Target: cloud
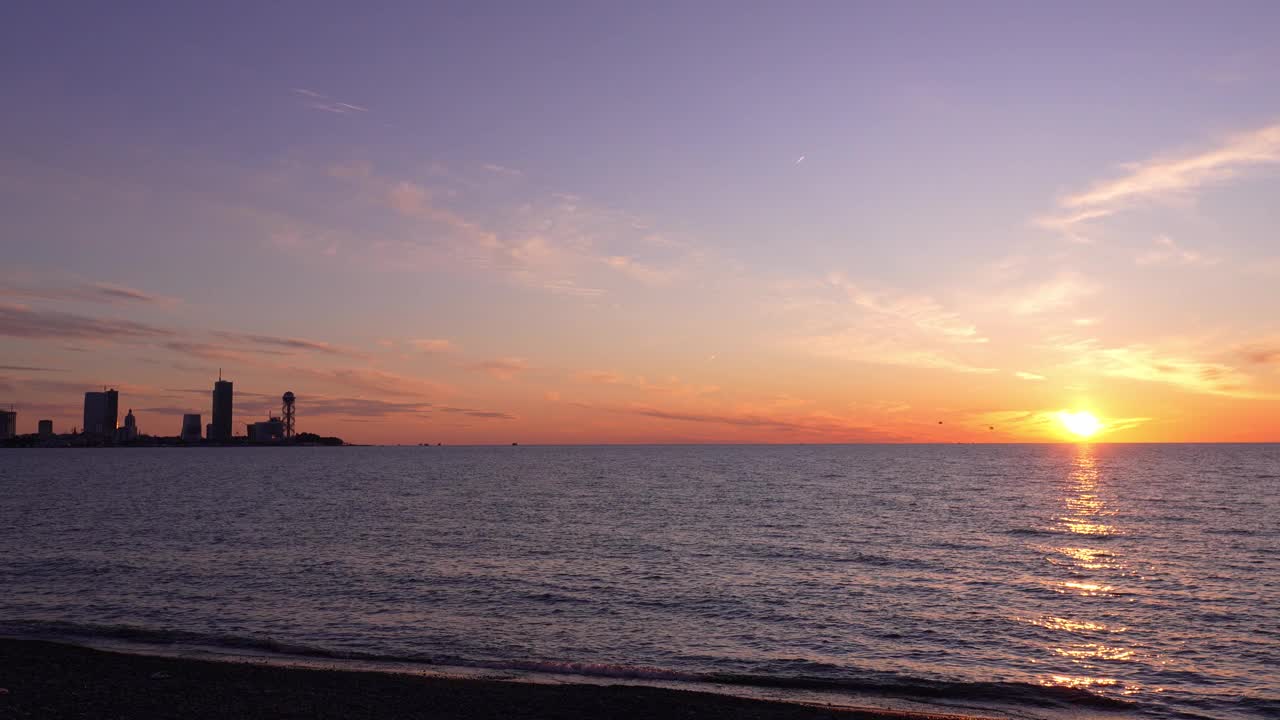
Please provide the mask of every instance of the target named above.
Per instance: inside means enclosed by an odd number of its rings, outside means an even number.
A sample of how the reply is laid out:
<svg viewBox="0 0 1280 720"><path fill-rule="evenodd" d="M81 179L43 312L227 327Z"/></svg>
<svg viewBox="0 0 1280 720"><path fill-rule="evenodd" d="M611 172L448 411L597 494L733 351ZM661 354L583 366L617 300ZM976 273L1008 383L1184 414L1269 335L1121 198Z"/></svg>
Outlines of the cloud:
<svg viewBox="0 0 1280 720"><path fill-rule="evenodd" d="M152 407L130 408L137 414L141 430L150 434L161 435L165 434L163 431L141 426L145 419L141 417L144 414L173 415L183 415L188 413L197 412L193 409L173 406L158 406ZM174 435L178 434L177 428L174 428Z"/></svg>
<svg viewBox="0 0 1280 720"><path fill-rule="evenodd" d="M160 344L163 348L179 354L214 361L228 361L244 365L262 366L267 364L265 360L242 351L227 348L223 346L197 342L185 341L171 341ZM271 354L282 355L286 353L275 352Z"/></svg>
<svg viewBox="0 0 1280 720"><path fill-rule="evenodd" d="M1071 308L1082 299L1097 293L1100 289L1099 284L1075 272L1065 271L1048 280L1027 286L1002 294L997 294L988 304L1005 309L1016 315L1036 315Z"/></svg>
<svg viewBox="0 0 1280 720"><path fill-rule="evenodd" d="M577 297L592 298L604 295L605 291L600 288L578 286L573 280L553 280L542 282L530 282L526 284L536 286L555 294Z"/></svg>
<svg viewBox="0 0 1280 720"><path fill-rule="evenodd" d="M905 294L869 291L848 280L841 273L831 273L827 279L828 283L841 291L854 306L868 311L891 323L904 324L931 335L938 335L955 342L983 343L987 341L972 324L961 320L958 314L945 308L931 296L920 294Z"/></svg>
<svg viewBox="0 0 1280 720"><path fill-rule="evenodd" d="M1280 124L1274 124L1251 131L1231 136L1212 149L1176 157L1157 158L1128 166L1127 173L1119 177L1095 183L1090 189L1060 198L1058 213L1037 220L1040 225L1072 234L1075 226L1088 221L1111 216L1146 202L1184 197L1202 189L1238 178L1248 169L1280 163Z"/></svg>
<svg viewBox="0 0 1280 720"><path fill-rule="evenodd" d="M173 331L139 322L92 317L70 313L50 311L37 311L21 305L0 304L0 335L36 339L52 338L103 341L120 341L152 339L175 336Z"/></svg>
<svg viewBox="0 0 1280 720"><path fill-rule="evenodd" d="M1140 265L1174 264L1181 265L1209 265L1216 264L1217 260L1204 257L1201 253L1181 247L1174 242L1170 237L1163 235L1156 238L1153 242L1156 248L1141 253L1135 257L1135 262Z"/></svg>
<svg viewBox="0 0 1280 720"><path fill-rule="evenodd" d="M610 256L602 259L603 264L639 282L652 285L662 285L670 283L678 273L680 269L673 267L658 268L640 261L635 257L628 256Z"/></svg>
<svg viewBox="0 0 1280 720"><path fill-rule="evenodd" d="M1260 393L1249 389L1252 379L1249 375L1230 365L1174 355L1142 344L1117 347L1098 347L1094 341L1088 340L1061 345L1058 349L1075 357L1071 365L1109 376L1170 385L1193 393L1250 398L1263 397Z"/></svg>
<svg viewBox="0 0 1280 720"><path fill-rule="evenodd" d="M996 370L973 363L964 357L977 351L989 341L976 327L929 295L868 290L833 272L821 281L782 286L781 290L786 293L781 306L789 324L800 329L796 334L781 341L785 347L815 355L867 363L947 370L968 373L988 373ZM795 294L797 287L804 292Z"/></svg>
<svg viewBox="0 0 1280 720"><path fill-rule="evenodd" d="M103 282L88 282L69 287L33 287L8 284L4 287L0 287L0 297L8 297L37 300L95 303L107 302L117 303L169 304L178 302L178 299L146 292L135 288Z"/></svg>
<svg viewBox="0 0 1280 720"><path fill-rule="evenodd" d="M364 178L365 185L372 184L385 187L386 204L403 217L426 221L453 231L466 245L457 249L466 258L484 257L500 244L495 235L457 213L432 202L432 194L423 186L409 181L387 182L375 177Z"/></svg>
<svg viewBox="0 0 1280 720"><path fill-rule="evenodd" d="M228 341L249 344L261 345L275 347L334 355L358 356L362 354L352 350L335 346L326 342L290 337L281 337L257 334L217 331L214 335Z"/></svg>
<svg viewBox="0 0 1280 720"><path fill-rule="evenodd" d="M619 274L645 284L664 285L702 261L702 253L681 242L653 234L641 220L627 213L591 204L579 196L558 194L491 209L481 220L474 220L449 205L456 190L429 188L413 180L379 178L368 165L329 168L329 176L355 184L366 196L391 209L407 223L393 231L394 237L373 242L370 247L395 267L439 267L443 258L504 274L509 280L524 286L573 297L593 298L605 294L604 283Z"/></svg>
<svg viewBox="0 0 1280 720"><path fill-rule="evenodd" d="M1021 371L1015 372L1015 376L1021 379L1031 381L1042 381L1046 379L1045 376L1029 372Z"/></svg>
<svg viewBox="0 0 1280 720"><path fill-rule="evenodd" d="M687 383L674 376L658 380L650 380L643 376L628 376L617 372L602 370L587 370L576 373L575 378L582 382L594 384L634 388L645 392L654 392L688 396L714 394L721 389L717 386L706 386Z"/></svg>
<svg viewBox="0 0 1280 720"><path fill-rule="evenodd" d="M472 369L484 372L502 381L510 381L528 369L528 364L524 359L511 357L481 362L472 365Z"/></svg>
<svg viewBox="0 0 1280 720"><path fill-rule="evenodd" d="M788 345L821 356L867 363L980 374L995 373L998 369L974 364L965 360L924 347L913 346L904 341L854 329L821 335L814 335L791 339Z"/></svg>
<svg viewBox="0 0 1280 720"><path fill-rule="evenodd" d="M24 372L65 372L65 370L61 368L50 368L29 366L13 365L0 365L0 370Z"/></svg>
<svg viewBox="0 0 1280 720"><path fill-rule="evenodd" d="M290 91L296 96L302 99L307 107L318 110L338 114L367 113L370 109L358 105L336 100L320 92L303 88L294 88Z"/></svg>
<svg viewBox="0 0 1280 720"><path fill-rule="evenodd" d="M92 283L91 287L101 295L108 298L135 302L152 303L169 302L173 300L155 295L130 287L105 283Z"/></svg>
<svg viewBox="0 0 1280 720"><path fill-rule="evenodd" d="M416 350L425 353L444 353L457 351L459 346L447 339L433 339L419 339L409 340L408 344Z"/></svg>
<svg viewBox="0 0 1280 720"><path fill-rule="evenodd" d="M983 410L966 413L962 422L980 427L990 427L1001 435L1025 438L1038 436L1049 439L1060 439L1064 434L1061 419L1062 414L1070 411L1059 409L1030 410L1018 409L1016 410ZM1102 424L1101 435L1134 428L1151 421L1150 417L1131 417L1127 418L1107 417L1099 417Z"/></svg>
<svg viewBox="0 0 1280 720"><path fill-rule="evenodd" d="M612 371L588 370L577 373L577 378L582 381L590 383L609 385L615 385L624 384L627 380L626 376Z"/></svg>
<svg viewBox="0 0 1280 720"><path fill-rule="evenodd" d="M371 418L380 418L407 415L426 415L432 408L431 403L415 401L395 401L365 398L329 397L300 397L296 403L300 413L318 416L337 416Z"/></svg>
<svg viewBox="0 0 1280 720"><path fill-rule="evenodd" d="M804 416L785 417L751 414L727 414L675 411L643 406L635 406L620 410L642 416L682 422L724 425L820 435L835 439L873 441L901 441L902 437L888 432L860 425L839 417L825 414L815 414Z"/></svg>
<svg viewBox="0 0 1280 720"><path fill-rule="evenodd" d="M1236 354L1248 363L1258 365L1274 365L1280 367L1280 341L1272 342L1259 342L1246 345L1237 349Z"/></svg>
<svg viewBox="0 0 1280 720"><path fill-rule="evenodd" d="M513 420L518 419L517 416L504 412L480 410L467 408L449 407L438 407L437 410L444 413L461 414L472 417L484 419L492 419Z"/></svg>
<svg viewBox="0 0 1280 720"><path fill-rule="evenodd" d="M363 391L384 395L392 395L400 397L419 397L449 394L453 390L445 385L421 378L405 376L370 368L320 368L290 366L278 368L298 378L306 378L329 384L337 384Z"/></svg>
<svg viewBox="0 0 1280 720"><path fill-rule="evenodd" d="M518 177L523 175L522 171L496 164L486 164L481 167L487 171L493 173L509 177Z"/></svg>
<svg viewBox="0 0 1280 720"><path fill-rule="evenodd" d="M246 390L241 387L235 389L235 397L250 399L260 402L267 401L280 401L280 395L255 392ZM165 388L162 392L169 393L175 393L190 394L202 396L209 396L212 391L212 381L210 387L201 389L199 388Z"/></svg>

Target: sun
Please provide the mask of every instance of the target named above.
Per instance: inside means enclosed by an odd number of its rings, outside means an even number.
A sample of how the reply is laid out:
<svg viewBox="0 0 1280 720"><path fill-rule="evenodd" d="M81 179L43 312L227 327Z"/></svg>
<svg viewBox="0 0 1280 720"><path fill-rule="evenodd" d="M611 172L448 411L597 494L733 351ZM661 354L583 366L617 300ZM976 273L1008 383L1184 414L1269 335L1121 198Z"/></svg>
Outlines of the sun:
<svg viewBox="0 0 1280 720"><path fill-rule="evenodd" d="M1067 431L1081 439L1087 438L1097 433L1102 427L1102 423L1091 413L1087 411L1078 411L1074 412L1062 411L1056 414L1059 420Z"/></svg>

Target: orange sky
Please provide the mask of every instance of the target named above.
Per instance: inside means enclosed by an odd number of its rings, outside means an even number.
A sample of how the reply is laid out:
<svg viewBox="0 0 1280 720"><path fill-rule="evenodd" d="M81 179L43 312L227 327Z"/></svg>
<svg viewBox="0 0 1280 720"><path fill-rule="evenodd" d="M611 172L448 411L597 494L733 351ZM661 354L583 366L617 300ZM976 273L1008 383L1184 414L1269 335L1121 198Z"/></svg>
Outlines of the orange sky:
<svg viewBox="0 0 1280 720"><path fill-rule="evenodd" d="M443 31L427 18L364 17L360 39L298 37L293 18L263 13L259 34L225 37L196 22L150 32L151 17L110 17L118 31L84 47L63 41L54 25L31 26L13 46L8 110L0 122L0 403L17 408L21 433L49 417L61 432L80 424L83 392L114 385L146 433L177 435L183 412L210 414L210 390L220 368L236 385L236 431L276 410L284 390L298 394L298 428L364 443L1013 442L1070 439L1056 413L1090 411L1104 424L1097 441L1280 441L1280 60L1268 25L1212 11L1174 28L1172 14L1098 25L1084 42L1051 7L1028 8L1016 34L973 10L920 17L852 4L838 12L709 20L646 13L620 25L587 15L525 18L501 35L471 25L389 52L380 39L414 26L425 36Z"/></svg>

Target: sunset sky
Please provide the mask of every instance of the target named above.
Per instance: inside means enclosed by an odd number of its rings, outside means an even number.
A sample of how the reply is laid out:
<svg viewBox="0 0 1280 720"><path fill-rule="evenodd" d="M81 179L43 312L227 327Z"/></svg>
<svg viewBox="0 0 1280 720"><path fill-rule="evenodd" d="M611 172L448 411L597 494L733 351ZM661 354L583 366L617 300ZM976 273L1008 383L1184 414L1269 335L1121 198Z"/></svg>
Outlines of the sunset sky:
<svg viewBox="0 0 1280 720"><path fill-rule="evenodd" d="M51 417L60 432L79 424L84 391L114 385L146 434L177 435L182 412L208 414L218 367L236 386L236 433L275 410L285 389L298 394L298 428L367 443L478 443L1026 441L1066 439L1056 412L1087 410L1103 421L1102 441L1280 441L1280 3L624 3L384 3L360 16L347 3L44 3L10 7L0 35L0 404L17 408L20 433Z"/></svg>

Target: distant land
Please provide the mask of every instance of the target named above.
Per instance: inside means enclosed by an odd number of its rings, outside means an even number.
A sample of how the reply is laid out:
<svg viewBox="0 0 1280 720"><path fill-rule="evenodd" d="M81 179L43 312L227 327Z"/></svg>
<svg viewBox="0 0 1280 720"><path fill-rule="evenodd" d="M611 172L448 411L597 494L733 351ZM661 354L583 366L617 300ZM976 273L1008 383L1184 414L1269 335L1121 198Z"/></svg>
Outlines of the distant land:
<svg viewBox="0 0 1280 720"><path fill-rule="evenodd" d="M103 447L125 448L140 447L287 447L342 446L349 445L341 438L333 436L322 436L312 433L299 433L289 440L270 442L251 441L247 436L235 436L229 441L186 441L178 436L157 436L143 435L133 440L121 441L109 441L100 436L89 433L67 434L42 436L36 432L17 436L0 441L0 447L11 448L70 448Z"/></svg>

